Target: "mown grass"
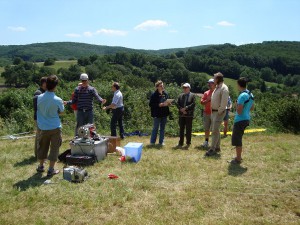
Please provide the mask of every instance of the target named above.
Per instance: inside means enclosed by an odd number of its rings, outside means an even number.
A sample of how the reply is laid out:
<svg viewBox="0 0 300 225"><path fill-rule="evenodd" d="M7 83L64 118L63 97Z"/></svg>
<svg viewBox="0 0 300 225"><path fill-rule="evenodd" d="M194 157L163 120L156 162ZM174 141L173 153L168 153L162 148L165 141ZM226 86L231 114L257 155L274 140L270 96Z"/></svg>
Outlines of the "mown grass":
<svg viewBox="0 0 300 225"><path fill-rule="evenodd" d="M116 155L110 155L104 160L91 167L86 168L91 177L83 183L77 184L67 182L62 179L62 173L52 178L52 184L44 185L45 173L41 176L35 172L36 162L32 157L33 147L33 139L21 139L14 141L1 141L0 172L0 224L300 224L300 170L300 156L298 152L300 148L300 136L285 134L245 134L244 145L245 143L244 162L239 166L230 166L226 161L235 155L230 145L230 137L222 139L222 152L220 157L208 158L203 158L204 150L199 150L199 146L203 141L203 137L193 137L191 147L188 151L171 149L178 142L178 138L166 138L166 145L162 148L146 146L149 142L149 137L130 137L120 142L122 146L131 141L144 143L141 161L135 164L129 163L121 164ZM110 172L118 175L120 179L110 180L106 177ZM65 137L60 151L67 149L69 137ZM57 166L61 171L64 165L58 162Z"/></svg>

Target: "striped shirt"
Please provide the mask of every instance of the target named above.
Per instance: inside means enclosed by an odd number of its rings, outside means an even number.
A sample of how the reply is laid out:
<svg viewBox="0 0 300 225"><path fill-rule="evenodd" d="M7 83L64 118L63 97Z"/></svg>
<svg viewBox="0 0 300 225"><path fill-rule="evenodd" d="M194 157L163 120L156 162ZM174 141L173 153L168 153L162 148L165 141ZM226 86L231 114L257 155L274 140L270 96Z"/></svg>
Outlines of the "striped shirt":
<svg viewBox="0 0 300 225"><path fill-rule="evenodd" d="M75 88L74 94L74 98L66 103L69 105L72 104L77 103L77 106L78 110L92 110L93 108L93 100L95 97L97 101L101 104L103 100L98 94L97 90L94 87L90 86L85 87L81 86L79 86Z"/></svg>

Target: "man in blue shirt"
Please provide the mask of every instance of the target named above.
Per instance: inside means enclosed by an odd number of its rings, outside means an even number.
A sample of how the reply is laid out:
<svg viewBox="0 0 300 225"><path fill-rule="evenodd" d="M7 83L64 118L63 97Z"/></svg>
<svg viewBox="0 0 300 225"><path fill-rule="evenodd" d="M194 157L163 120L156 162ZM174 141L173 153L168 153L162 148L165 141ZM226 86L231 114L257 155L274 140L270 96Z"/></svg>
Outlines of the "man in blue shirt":
<svg viewBox="0 0 300 225"><path fill-rule="evenodd" d="M246 127L249 126L250 116L250 111L254 109L254 98L252 94L249 90L246 89L247 81L247 79L243 77L240 77L237 82L238 88L239 92L240 90L240 94L238 97L236 104L236 112L234 120L233 132L232 137L232 145L236 147L236 157L229 163L236 164L240 164L242 159L241 155L242 153L242 138Z"/></svg>
<svg viewBox="0 0 300 225"><path fill-rule="evenodd" d="M112 90L114 93L113 99L111 104L109 106L103 107L103 111L104 110L112 109L112 115L110 127L111 129L111 136L117 136L116 127L117 123L118 123L120 134L121 139L124 139L124 135L123 118L124 111L123 96L120 90L120 86L118 82L114 82L112 85Z"/></svg>
<svg viewBox="0 0 300 225"><path fill-rule="evenodd" d="M60 147L62 142L61 125L59 114L64 111L64 107L62 99L56 96L55 93L56 87L58 83L58 77L55 75L51 75L47 77L46 84L47 91L43 94L39 95L37 101L37 127L41 130L38 139L39 144L38 148L37 155L39 161L39 165L37 168L37 172L44 172L44 163L47 156L50 162L47 176L51 176L59 173L59 170L55 170L54 167L58 157ZM48 154L50 146L50 152L48 156Z"/></svg>

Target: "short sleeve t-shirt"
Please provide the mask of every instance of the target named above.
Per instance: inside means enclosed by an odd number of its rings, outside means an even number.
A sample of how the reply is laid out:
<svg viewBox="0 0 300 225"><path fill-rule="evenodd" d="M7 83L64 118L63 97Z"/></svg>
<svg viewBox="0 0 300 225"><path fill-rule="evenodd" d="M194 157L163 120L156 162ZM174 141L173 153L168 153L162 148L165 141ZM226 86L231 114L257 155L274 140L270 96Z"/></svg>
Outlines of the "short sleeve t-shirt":
<svg viewBox="0 0 300 225"><path fill-rule="evenodd" d="M245 120L250 120L250 111L253 104L254 100L252 93L251 94L248 90L244 90L246 91L241 92L237 100L237 105L243 105L243 110L241 114L240 115L236 112L235 114L234 123Z"/></svg>

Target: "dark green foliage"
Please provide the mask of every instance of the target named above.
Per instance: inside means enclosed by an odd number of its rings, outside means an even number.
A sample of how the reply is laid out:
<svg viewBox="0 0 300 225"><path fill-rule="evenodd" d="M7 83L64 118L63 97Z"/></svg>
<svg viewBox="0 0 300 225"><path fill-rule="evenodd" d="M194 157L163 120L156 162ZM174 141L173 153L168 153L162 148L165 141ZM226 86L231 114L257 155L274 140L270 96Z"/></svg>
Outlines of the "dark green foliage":
<svg viewBox="0 0 300 225"><path fill-rule="evenodd" d="M50 66L55 64L55 60L57 59L53 58L47 58L44 63L44 66Z"/></svg>
<svg viewBox="0 0 300 225"><path fill-rule="evenodd" d="M255 95L256 108L253 114L252 124L258 127L263 126L283 131L299 132L299 118L294 115L299 115L299 100L297 96L300 94L300 73L298 68L299 52L299 42L266 42L268 43L239 46L229 44L182 49L154 51L138 51L122 48L116 49L104 46L100 46L102 50L106 49L109 54L103 55L99 54L97 49L92 50L92 45L85 45L73 43L65 43L64 47L59 43L37 44L35 50L30 51L23 46L19 46L22 50L14 46L10 56L14 57L14 65L6 67L2 75L7 85L18 87L30 85L28 90L13 90L4 91L0 97L0 126L15 132L33 129L32 118L32 95L36 88L32 83L38 83L41 77L56 73L61 78L56 94L65 100L70 99L72 93L79 81L79 76L83 71L89 74L91 85L96 87L102 97L107 99L109 105L113 95L110 88L113 81L120 82L125 104L125 127L127 131L140 130L150 132L152 127L152 120L147 100L154 89L154 83L158 80L162 80L165 84L171 98L176 98L182 91L180 87L182 83L189 82L192 87L192 92L201 93L207 90L207 77L219 71L227 77L236 79L241 76L246 77L252 81L247 86ZM35 63L27 62L28 58L39 58L38 51L45 51L47 58L65 59L59 53L66 52L68 58L73 57L78 58L78 64L56 70L50 67L38 67ZM101 110L99 104L95 102L95 123L101 133L109 134L110 113ZM62 118L65 133L73 134L75 125L74 116L70 107L66 107L66 111ZM172 105L173 119L169 121L166 130L168 134L177 135L178 129L178 110ZM193 129L196 131L203 130L201 112L202 107L198 98ZM70 50L70 46L77 50L84 46L85 49L82 54L75 54ZM233 99L237 98L234 88L229 85L230 94ZM265 81L274 81L282 84L269 87ZM296 96L288 101L282 97L282 93L288 96ZM157 55L144 53L156 53ZM166 55L158 55L163 52Z"/></svg>
<svg viewBox="0 0 300 225"><path fill-rule="evenodd" d="M281 95L277 94L272 94L268 93L264 94L255 93L255 109L253 117L253 123L258 126L262 126L275 129L280 132L287 132L300 133L300 100L298 96L287 95L282 97Z"/></svg>

